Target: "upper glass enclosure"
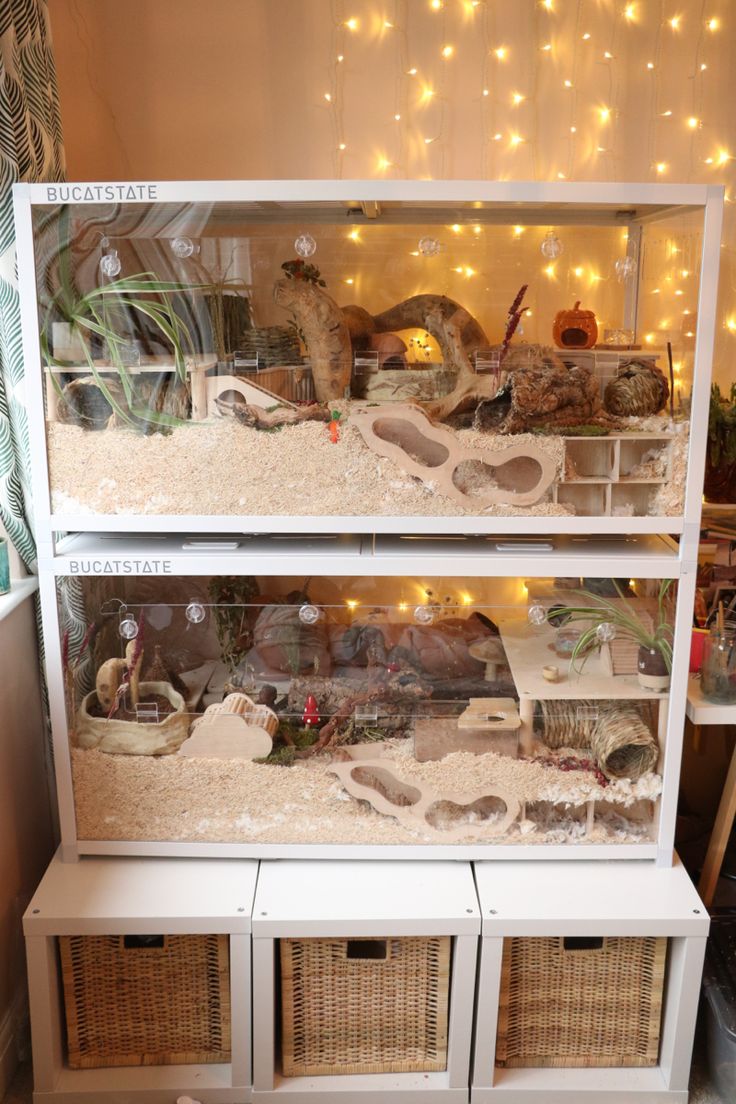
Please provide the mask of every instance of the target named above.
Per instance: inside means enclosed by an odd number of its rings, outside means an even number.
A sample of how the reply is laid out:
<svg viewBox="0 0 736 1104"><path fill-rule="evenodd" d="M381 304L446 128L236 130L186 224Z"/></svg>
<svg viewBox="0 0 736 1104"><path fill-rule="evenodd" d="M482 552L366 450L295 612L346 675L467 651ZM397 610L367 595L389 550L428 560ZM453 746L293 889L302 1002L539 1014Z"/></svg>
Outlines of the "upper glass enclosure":
<svg viewBox="0 0 736 1104"><path fill-rule="evenodd" d="M30 188L38 322L31 336L26 311L27 354L40 358L48 464L36 477L50 488L36 503L41 517L50 512L60 528L114 528L131 528L127 517L168 518L168 527L191 528L194 520L217 518L232 529L267 518L264 528L278 529L280 518L303 519L303 530L432 528L437 518L452 531L505 531L539 517L539 528L573 531L599 518L598 528L679 532L684 514L691 414L707 402L713 302L698 306L704 273L706 202L721 202L705 188L453 184L417 183L265 182L245 185L41 185Z"/></svg>

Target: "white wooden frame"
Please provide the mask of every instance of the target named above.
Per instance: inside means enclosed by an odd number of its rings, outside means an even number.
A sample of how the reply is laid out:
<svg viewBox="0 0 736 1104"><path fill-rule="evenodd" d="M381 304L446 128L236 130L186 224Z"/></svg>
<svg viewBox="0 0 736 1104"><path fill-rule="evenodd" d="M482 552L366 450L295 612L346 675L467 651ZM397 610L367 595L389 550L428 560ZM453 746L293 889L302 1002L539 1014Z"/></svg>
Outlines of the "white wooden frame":
<svg viewBox="0 0 736 1104"><path fill-rule="evenodd" d="M502 533L587 532L682 532L691 546L699 517L716 311L723 187L712 185L427 181L272 181L91 183L62 185L17 184L14 190L21 309L31 443L36 535L40 547L52 546L54 531L163 532L263 532L389 532ZM480 204L464 210L476 222L540 225L577 223L628 226L632 243L645 223L683 211L703 210L704 214L687 492L684 517L587 518L491 518L281 517L80 515L53 515L50 510L49 485L31 217L32 205L68 202L87 204L120 197L131 203L164 202L313 202L322 205L309 214L313 220L331 219L350 202L358 208L389 202L436 204L436 209L422 208L422 221L446 222L455 217L455 205ZM625 312L629 322L635 319L637 305L634 289L627 289Z"/></svg>
<svg viewBox="0 0 736 1104"><path fill-rule="evenodd" d="M28 972L34 1076L34 1104L170 1104L179 1095L189 1095L205 1104L248 1104L251 1098L251 917L258 863L246 861L230 862L151 859L86 859L76 864L64 863L57 853L24 915ZM72 1070L66 1065L64 1055L64 1023L57 944L58 935L147 934L154 932L169 934L229 934L230 948L232 1059L229 1063Z"/></svg>
<svg viewBox="0 0 736 1104"><path fill-rule="evenodd" d="M253 917L253 1000L256 1011L253 1024L253 1100L305 1104L382 1104L387 1099L402 1104L463 1104L468 1101L469 1069L480 913L470 865L462 863L415 864L286 862L261 864ZM438 935L453 936L447 1071L435 1073L361 1074L284 1078L279 1073L275 1046L277 942L280 937L376 937Z"/></svg>
<svg viewBox="0 0 736 1104"><path fill-rule="evenodd" d="M654 1104L687 1104L690 1066L709 917L680 862L668 869L653 869L645 864L561 864L524 869L522 877L514 867L475 863L475 874L483 920L483 930L476 1009L474 1064L470 1104ZM513 936L667 936L668 950L659 1061L657 1067L569 1069L531 1068L494 1068L503 940Z"/></svg>
<svg viewBox="0 0 736 1104"><path fill-rule="evenodd" d="M585 541L564 536L556 537L550 553L545 542L523 546L513 539L405 539L395 536L294 541L263 537L246 539L235 549L227 536L206 540L201 548L179 536L111 539L81 534L60 541L56 555L41 562L41 590L63 853L68 860L86 854L283 858L378 859L486 859L521 860L653 859L668 866L672 857L690 642L690 618L695 580L690 564L683 562L683 548L670 538L647 535L628 538L602 536ZM129 574L199 575L218 574L291 575L298 556L298 573L336 577L342 574L362 576L420 575L471 578L561 575L599 577L677 578L679 590L672 686L668 708L661 709L660 736L665 748L662 762L663 788L655 840L634 844L546 845L487 843L472 845L435 844L385 846L334 844L195 843L191 842L79 840L77 835L62 671L59 618L55 589L55 576Z"/></svg>

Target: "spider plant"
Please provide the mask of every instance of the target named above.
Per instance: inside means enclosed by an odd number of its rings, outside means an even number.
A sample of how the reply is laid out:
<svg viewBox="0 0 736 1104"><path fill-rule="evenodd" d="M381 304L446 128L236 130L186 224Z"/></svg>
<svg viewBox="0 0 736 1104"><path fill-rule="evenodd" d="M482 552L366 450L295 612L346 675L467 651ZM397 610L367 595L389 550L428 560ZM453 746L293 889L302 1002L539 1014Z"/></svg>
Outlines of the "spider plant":
<svg viewBox="0 0 736 1104"><path fill-rule="evenodd" d="M62 209L59 218L60 247L58 253L59 287L47 303L40 330L40 341L42 356L47 367L62 370L72 364L53 356L50 335L52 322L62 318L69 324L71 333L77 336L90 374L115 415L121 422L137 427L141 424L169 429L184 423L173 415L141 405L136 397L131 373L125 363L123 351L129 341L124 334L124 324L137 316L152 323L158 334L173 351L176 378L184 384L187 379L186 354L194 351L191 334L171 301L171 296L194 290L197 286L159 279L152 271L110 280L86 293L77 291L72 268L67 209ZM106 343L111 364L119 379L124 399L124 405L93 360L92 335ZM53 385L61 395L62 387L52 370L49 374Z"/></svg>
<svg viewBox="0 0 736 1104"><path fill-rule="evenodd" d="M580 671L588 656L602 644L597 632L601 624L608 623L615 627L617 636L629 640L650 651L656 651L662 655L667 672L672 672L673 625L670 619L670 606L668 599L673 583L672 579L661 580L657 596L657 609L652 630L641 618L637 610L627 598L617 581L613 580L621 605L585 590L577 591L585 602L579 605L557 606L549 611L548 618L556 622L586 622L571 654L572 667Z"/></svg>

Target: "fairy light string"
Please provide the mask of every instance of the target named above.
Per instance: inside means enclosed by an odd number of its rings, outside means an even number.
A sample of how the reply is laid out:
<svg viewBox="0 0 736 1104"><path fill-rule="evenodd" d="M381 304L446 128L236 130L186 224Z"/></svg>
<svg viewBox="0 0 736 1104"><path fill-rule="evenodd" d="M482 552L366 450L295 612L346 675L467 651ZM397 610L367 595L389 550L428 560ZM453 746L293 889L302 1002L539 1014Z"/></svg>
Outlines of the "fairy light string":
<svg viewBox="0 0 736 1104"><path fill-rule="evenodd" d="M736 139L730 116L730 44L736 31L736 6L723 0L523 0L514 4L493 0L328 0L332 24L323 81L313 94L328 118L329 161L334 177L449 177L477 173L481 179L622 180L733 182ZM690 333L688 318L696 309L697 274L691 275L692 234L669 232L675 249L657 280L644 285L651 346L667 328ZM614 279L612 254L608 268L578 243L553 262L537 257L538 279L595 300L596 287ZM487 230L482 223L477 234L466 224L463 235L445 234L450 249L437 266L436 278L459 294L459 284L484 274L479 262ZM724 308L718 340L721 359L736 352L736 275L734 186L728 190L723 256ZM380 109L373 118L365 105L372 87ZM670 250L664 230L657 248Z"/></svg>

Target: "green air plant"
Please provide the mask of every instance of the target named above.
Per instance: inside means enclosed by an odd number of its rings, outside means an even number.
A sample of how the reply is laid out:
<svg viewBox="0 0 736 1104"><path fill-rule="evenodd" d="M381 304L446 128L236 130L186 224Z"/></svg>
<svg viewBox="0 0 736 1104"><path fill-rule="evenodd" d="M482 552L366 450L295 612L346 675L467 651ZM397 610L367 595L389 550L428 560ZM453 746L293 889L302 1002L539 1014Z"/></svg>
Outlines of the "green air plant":
<svg viewBox="0 0 736 1104"><path fill-rule="evenodd" d="M583 622L584 626L571 654L571 662L574 669L580 670L587 659L602 643L597 631L604 622L614 626L617 636L633 642L646 649L661 652L668 674L672 666L673 628L669 597L673 583L672 579L661 580L657 596L657 609L652 628L642 619L617 582L613 580L621 605L583 589L577 592L583 600L580 605L554 606L548 613L548 620L553 624Z"/></svg>
<svg viewBox="0 0 736 1104"><path fill-rule="evenodd" d="M53 356L50 337L52 323L60 318L68 323L72 334L78 337L90 375L119 422L138 427L142 424L155 428L171 429L184 423L174 415L151 409L138 402L131 373L125 363L124 349L129 341L123 330L125 320L137 317L152 323L159 336L172 350L176 378L184 385L187 380L186 354L194 351L191 334L171 301L172 296L194 290L197 286L159 279L152 271L110 280L85 293L78 292L72 267L68 208L63 208L59 215L58 288L47 302L40 330L41 353L47 367L62 370L70 364ZM111 365L119 379L124 399L124 405L116 388L111 388L96 364L92 352L93 337L106 344ZM48 374L61 395L61 386L53 371Z"/></svg>

